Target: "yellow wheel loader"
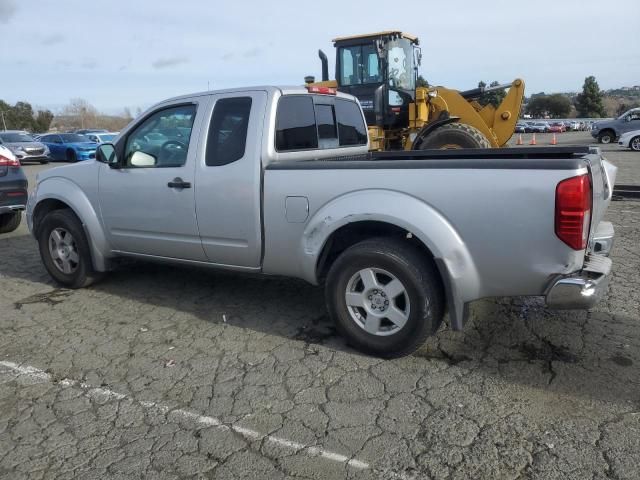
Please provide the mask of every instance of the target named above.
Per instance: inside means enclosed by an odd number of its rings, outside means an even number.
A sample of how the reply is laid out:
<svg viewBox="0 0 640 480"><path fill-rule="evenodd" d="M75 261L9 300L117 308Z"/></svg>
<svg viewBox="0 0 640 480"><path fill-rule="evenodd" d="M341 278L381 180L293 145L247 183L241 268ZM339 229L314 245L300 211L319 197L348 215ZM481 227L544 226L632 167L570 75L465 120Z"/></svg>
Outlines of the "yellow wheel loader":
<svg viewBox="0 0 640 480"><path fill-rule="evenodd" d="M305 83L310 86L332 87L357 97L361 103L368 125L371 150L408 150L466 148L496 148L504 146L513 134L515 125L518 119L524 94L524 81L518 78L511 83L494 87L481 87L466 91L459 91L443 87L417 87L418 70L422 56L417 37L398 31L386 31L377 33L337 38L333 40L336 51L336 80L329 80L327 56L320 49L318 53L322 64L322 82L315 82L314 77L305 77ZM498 107L480 105L477 100L486 92L508 89L507 95Z"/></svg>

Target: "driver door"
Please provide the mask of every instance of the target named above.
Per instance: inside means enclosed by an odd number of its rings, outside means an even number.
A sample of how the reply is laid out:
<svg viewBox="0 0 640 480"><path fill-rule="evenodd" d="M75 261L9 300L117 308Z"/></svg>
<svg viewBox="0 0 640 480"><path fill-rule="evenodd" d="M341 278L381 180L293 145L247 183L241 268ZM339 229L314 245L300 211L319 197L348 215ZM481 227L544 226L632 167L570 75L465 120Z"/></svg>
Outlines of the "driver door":
<svg viewBox="0 0 640 480"><path fill-rule="evenodd" d="M123 253L201 261L206 259L197 227L194 193L194 174L203 113L209 100L208 95L176 104L166 104L145 117L122 138L116 148L119 163L114 167L107 164L101 164L99 182L99 195L102 220L110 242L114 249Z"/></svg>

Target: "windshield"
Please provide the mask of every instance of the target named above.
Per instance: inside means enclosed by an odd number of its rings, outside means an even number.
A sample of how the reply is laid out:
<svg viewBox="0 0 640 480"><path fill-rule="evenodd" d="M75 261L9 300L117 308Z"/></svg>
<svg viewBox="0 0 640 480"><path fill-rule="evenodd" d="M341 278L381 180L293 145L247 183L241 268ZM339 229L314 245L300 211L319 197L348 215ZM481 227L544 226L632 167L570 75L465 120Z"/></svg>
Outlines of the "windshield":
<svg viewBox="0 0 640 480"><path fill-rule="evenodd" d="M35 141L32 136L22 133L0 133L0 139L4 142L10 143L31 142Z"/></svg>
<svg viewBox="0 0 640 480"><path fill-rule="evenodd" d="M373 44L368 45L359 45L340 48L338 53L340 62L340 80L342 86L382 83L382 78L379 66L378 57Z"/></svg>
<svg viewBox="0 0 640 480"><path fill-rule="evenodd" d="M413 48L409 40L401 38L388 42L387 47L388 54L389 86L412 91L415 87L415 78L413 64Z"/></svg>
<svg viewBox="0 0 640 480"><path fill-rule="evenodd" d="M100 134L96 136L103 142L109 142L113 140L116 136L115 134Z"/></svg>
<svg viewBox="0 0 640 480"><path fill-rule="evenodd" d="M87 142L91 142L88 138L83 135L75 134L61 134L60 136L65 143L72 143Z"/></svg>

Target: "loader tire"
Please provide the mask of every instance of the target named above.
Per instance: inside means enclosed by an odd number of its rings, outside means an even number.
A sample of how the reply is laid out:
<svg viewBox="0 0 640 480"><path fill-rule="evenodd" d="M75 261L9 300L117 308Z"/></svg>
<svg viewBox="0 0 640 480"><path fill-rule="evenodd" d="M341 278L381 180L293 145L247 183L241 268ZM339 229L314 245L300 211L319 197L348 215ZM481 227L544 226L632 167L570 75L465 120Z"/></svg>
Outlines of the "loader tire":
<svg viewBox="0 0 640 480"><path fill-rule="evenodd" d="M449 123L436 129L417 141L414 150L441 149L455 149L478 148L492 148L489 140L477 129L467 124L455 123Z"/></svg>

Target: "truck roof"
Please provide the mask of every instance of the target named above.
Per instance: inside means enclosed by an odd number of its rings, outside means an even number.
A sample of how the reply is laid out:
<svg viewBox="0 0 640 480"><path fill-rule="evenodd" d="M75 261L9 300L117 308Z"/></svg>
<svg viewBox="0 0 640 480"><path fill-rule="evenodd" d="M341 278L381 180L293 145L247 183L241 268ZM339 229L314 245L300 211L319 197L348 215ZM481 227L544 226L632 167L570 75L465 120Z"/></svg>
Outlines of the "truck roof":
<svg viewBox="0 0 640 480"><path fill-rule="evenodd" d="M239 93L258 90L265 91L270 94L279 93L282 95L297 95L301 94L320 95L316 93L310 93L305 86L300 85L286 86L260 85L262 86L258 86L240 87L227 89L213 90L197 92L178 96L166 99L158 103L159 104L170 102L174 102L178 100L190 98L197 96L202 96L214 94L218 94ZM335 96L341 98L355 100L354 96L340 92L336 92Z"/></svg>
<svg viewBox="0 0 640 480"><path fill-rule="evenodd" d="M334 43L352 40L388 36L397 36L401 38L405 38L417 44L419 40L418 41L418 37L402 31L398 30L391 30L387 31L384 31L372 33L353 35L349 36L337 37L332 40Z"/></svg>

